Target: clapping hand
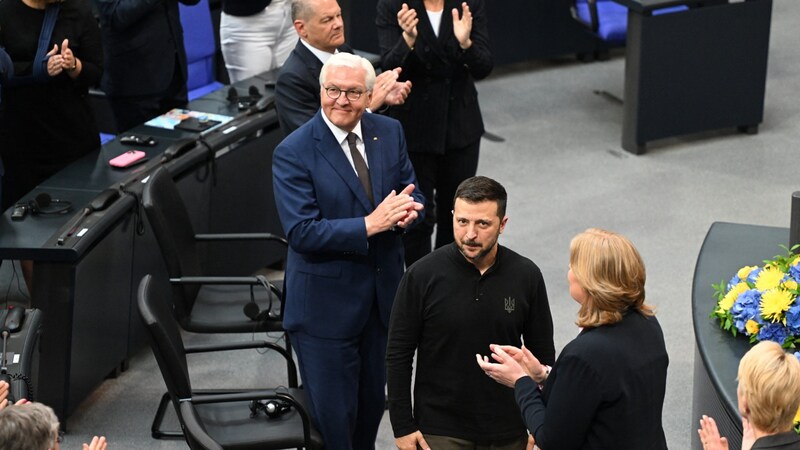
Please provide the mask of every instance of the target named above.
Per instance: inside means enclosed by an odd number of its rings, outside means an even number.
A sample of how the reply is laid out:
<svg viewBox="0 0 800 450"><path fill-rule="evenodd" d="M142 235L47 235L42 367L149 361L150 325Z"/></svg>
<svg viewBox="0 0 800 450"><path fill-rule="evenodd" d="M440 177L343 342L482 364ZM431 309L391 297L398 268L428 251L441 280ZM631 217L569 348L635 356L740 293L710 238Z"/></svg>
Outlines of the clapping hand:
<svg viewBox="0 0 800 450"><path fill-rule="evenodd" d="M717 426L713 418L705 415L703 415L700 421L700 428L697 430L704 450L728 450L728 443L726 438L720 436Z"/></svg>
<svg viewBox="0 0 800 450"><path fill-rule="evenodd" d="M461 48L465 50L472 46L472 42L470 36L472 28L472 20L473 20L471 12L467 3L463 1L462 6L462 12L460 20L457 8L452 9L453 29L454 34L458 41Z"/></svg>
<svg viewBox="0 0 800 450"><path fill-rule="evenodd" d="M477 363L486 374L497 382L506 386L513 388L517 381L527 375L521 364L505 351L500 345L491 344L490 348L492 352L492 358L496 363L489 362L489 357L476 354Z"/></svg>
<svg viewBox="0 0 800 450"><path fill-rule="evenodd" d="M402 68L398 67L395 69L383 72L376 77L370 102L370 109L375 112L384 105L398 105L403 104L411 89L411 81L401 82L397 81Z"/></svg>
<svg viewBox="0 0 800 450"><path fill-rule="evenodd" d="M402 35L409 48L413 48L417 37L417 25L419 21L416 10L410 9L406 3L403 3L401 9L397 14L399 27L400 26L403 31Z"/></svg>

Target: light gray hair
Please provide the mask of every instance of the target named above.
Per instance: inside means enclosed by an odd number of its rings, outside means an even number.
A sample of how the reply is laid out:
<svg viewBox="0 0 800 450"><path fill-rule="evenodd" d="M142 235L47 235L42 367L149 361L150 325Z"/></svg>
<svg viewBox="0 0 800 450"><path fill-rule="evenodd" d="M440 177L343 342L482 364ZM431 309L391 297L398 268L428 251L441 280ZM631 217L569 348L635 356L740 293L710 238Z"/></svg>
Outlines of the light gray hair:
<svg viewBox="0 0 800 450"><path fill-rule="evenodd" d="M52 408L43 404L34 402L29 404L19 405L10 405L0 411L0 448L5 449L13 448L17 450L47 450L52 447L58 435L59 422Z"/></svg>

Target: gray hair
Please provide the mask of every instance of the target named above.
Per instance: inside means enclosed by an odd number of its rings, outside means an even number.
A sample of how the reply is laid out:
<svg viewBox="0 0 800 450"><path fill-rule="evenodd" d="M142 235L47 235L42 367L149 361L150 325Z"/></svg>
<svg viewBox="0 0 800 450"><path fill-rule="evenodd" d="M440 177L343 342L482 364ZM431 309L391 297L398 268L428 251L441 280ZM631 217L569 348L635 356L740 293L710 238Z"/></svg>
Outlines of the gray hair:
<svg viewBox="0 0 800 450"><path fill-rule="evenodd" d="M330 57L327 62L323 65L319 78L320 86L324 85L329 70L333 67L338 67L361 68L365 71L365 84L368 91L372 90L374 86L376 77L375 71L371 63L366 59L360 56L344 52L339 52Z"/></svg>
<svg viewBox="0 0 800 450"><path fill-rule="evenodd" d="M5 449L13 448L17 450L47 450L53 447L58 435L59 422L52 408L43 404L34 402L29 404L19 405L10 405L0 411L0 448Z"/></svg>
<svg viewBox="0 0 800 450"><path fill-rule="evenodd" d="M311 13L311 8L309 4L309 0L291 0L291 13L293 21L298 20L308 20Z"/></svg>

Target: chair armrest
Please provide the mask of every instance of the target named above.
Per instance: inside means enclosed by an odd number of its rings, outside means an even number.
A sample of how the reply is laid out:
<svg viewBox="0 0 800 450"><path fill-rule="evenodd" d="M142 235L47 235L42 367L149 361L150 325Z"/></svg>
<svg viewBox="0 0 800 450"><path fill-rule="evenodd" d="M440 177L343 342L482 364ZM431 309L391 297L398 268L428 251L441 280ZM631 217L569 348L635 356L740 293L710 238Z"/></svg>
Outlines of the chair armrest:
<svg viewBox="0 0 800 450"><path fill-rule="evenodd" d="M186 354L208 353L210 352L266 348L272 350L280 354L286 361L289 372L288 386L295 389L298 385L297 375L297 366L290 351L272 342L264 341L245 341L243 342L236 342L216 344L203 344L189 345L184 348Z"/></svg>
<svg viewBox="0 0 800 450"><path fill-rule="evenodd" d="M280 300L284 299L281 290L279 290L263 276L259 275L258 276L242 277L224 277L202 276L189 277L169 278L170 284L189 285L195 284L222 285L251 285L255 286L259 285L263 286L272 292Z"/></svg>
<svg viewBox="0 0 800 450"><path fill-rule="evenodd" d="M222 351L252 349L267 348L275 350L280 352L282 349L285 354L286 350L279 346L273 343L265 341L246 341L242 342L237 342L214 344L198 344L185 346L185 351L187 354L198 353L202 353Z"/></svg>
<svg viewBox="0 0 800 450"><path fill-rule="evenodd" d="M205 233L207 234L196 234L194 238L198 241L246 241L261 240L278 242L288 247L288 241L283 237L270 233L225 233L211 234Z"/></svg>
<svg viewBox="0 0 800 450"><path fill-rule="evenodd" d="M186 284L199 284L222 285L256 285L261 284L261 280L254 276L239 277L235 276L193 276L189 277L169 278L170 283L183 285Z"/></svg>

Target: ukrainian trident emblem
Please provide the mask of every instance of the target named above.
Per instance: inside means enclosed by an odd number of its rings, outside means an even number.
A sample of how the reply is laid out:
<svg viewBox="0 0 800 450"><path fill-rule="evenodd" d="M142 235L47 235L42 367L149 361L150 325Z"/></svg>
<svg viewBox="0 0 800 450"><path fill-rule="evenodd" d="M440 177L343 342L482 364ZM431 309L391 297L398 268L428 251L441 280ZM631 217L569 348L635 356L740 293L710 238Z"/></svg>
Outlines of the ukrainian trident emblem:
<svg viewBox="0 0 800 450"><path fill-rule="evenodd" d="M504 308L507 313L511 314L515 309L515 299L510 297L504 299Z"/></svg>

